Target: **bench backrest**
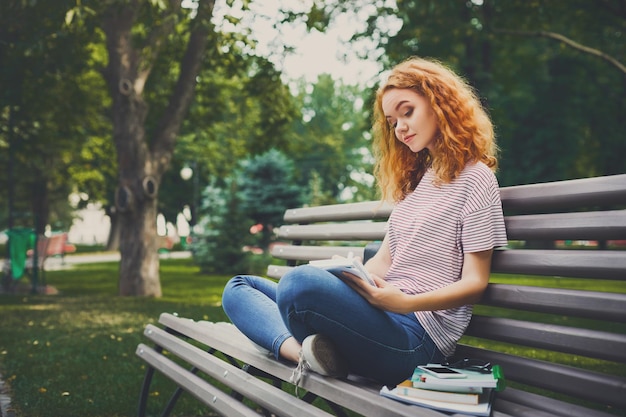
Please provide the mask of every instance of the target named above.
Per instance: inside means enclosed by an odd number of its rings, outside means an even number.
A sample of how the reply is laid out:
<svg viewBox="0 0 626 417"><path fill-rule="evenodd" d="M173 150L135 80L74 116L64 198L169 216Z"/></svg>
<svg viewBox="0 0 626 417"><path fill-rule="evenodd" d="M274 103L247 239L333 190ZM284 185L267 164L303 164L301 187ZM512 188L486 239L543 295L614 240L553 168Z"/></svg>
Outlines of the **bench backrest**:
<svg viewBox="0 0 626 417"><path fill-rule="evenodd" d="M68 233L63 232L61 233L55 233L48 237L42 238L47 240L47 244L45 252L46 256L52 256L63 255L65 252L65 247L67 243L68 239Z"/></svg>
<svg viewBox="0 0 626 417"><path fill-rule="evenodd" d="M509 242L508 249L495 251L492 267L492 280L457 351L458 356L485 360L502 365L508 381L517 387L529 386L556 393L567 398L591 402L607 408L626 408L626 175L611 176L500 188ZM393 207L377 201L286 210L285 223L278 231L278 237L291 243L273 246L272 256L284 261L268 267L268 276L279 278L291 267L316 259L330 258L333 254L364 256L367 243L384 238L387 217ZM591 279L593 288L601 287L602 291L587 290ZM535 276L552 277L539 281L532 281ZM548 411L551 404L543 400Z"/></svg>

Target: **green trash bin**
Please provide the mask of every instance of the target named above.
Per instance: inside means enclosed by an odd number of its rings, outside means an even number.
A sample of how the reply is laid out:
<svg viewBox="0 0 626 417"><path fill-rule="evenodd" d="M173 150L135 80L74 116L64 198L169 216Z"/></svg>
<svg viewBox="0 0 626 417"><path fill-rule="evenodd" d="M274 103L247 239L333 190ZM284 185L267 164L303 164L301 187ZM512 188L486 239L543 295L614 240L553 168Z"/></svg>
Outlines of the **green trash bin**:
<svg viewBox="0 0 626 417"><path fill-rule="evenodd" d="M24 275L27 255L27 250L35 248L36 235L33 229L29 228L14 228L6 231L8 238L9 257L11 265L11 275L14 280L18 280Z"/></svg>

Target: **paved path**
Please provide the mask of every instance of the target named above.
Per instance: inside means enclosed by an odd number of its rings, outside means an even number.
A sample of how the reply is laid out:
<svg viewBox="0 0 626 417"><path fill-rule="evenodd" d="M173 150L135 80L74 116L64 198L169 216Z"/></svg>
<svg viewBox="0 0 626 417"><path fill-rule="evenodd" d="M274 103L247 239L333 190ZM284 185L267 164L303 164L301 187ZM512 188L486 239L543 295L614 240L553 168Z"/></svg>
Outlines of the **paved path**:
<svg viewBox="0 0 626 417"><path fill-rule="evenodd" d="M45 266L46 270L58 270L70 268L74 265L79 264L83 264L103 262L120 262L120 252L101 252L99 253L75 254L67 254L64 259L57 257L47 258ZM191 252L187 251L178 251L174 252L160 253L160 259L183 259L191 257Z"/></svg>

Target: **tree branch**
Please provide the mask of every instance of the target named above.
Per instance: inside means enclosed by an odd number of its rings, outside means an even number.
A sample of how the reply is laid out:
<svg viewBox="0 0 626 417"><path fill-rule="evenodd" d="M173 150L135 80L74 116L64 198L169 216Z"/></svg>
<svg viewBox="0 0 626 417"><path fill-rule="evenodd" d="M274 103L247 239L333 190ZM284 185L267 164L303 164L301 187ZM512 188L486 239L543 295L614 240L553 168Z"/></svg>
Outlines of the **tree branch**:
<svg viewBox="0 0 626 417"><path fill-rule="evenodd" d="M169 0L169 8L163 10L161 18L163 22L154 28L150 33L145 44L141 49L142 51L139 57L137 77L135 81L135 91L139 94L141 94L162 46L164 39L173 31L176 20L175 18L181 7L181 0Z"/></svg>
<svg viewBox="0 0 626 417"><path fill-rule="evenodd" d="M188 42L180 67L180 74L160 123L156 131L156 136L153 142L153 152L154 162L162 173L169 164L179 131L186 113L192 101L196 84L196 79L200 69L209 40L212 25L210 21L216 0L199 0L197 14L191 23L192 30Z"/></svg>
<svg viewBox="0 0 626 417"><path fill-rule="evenodd" d="M494 32L522 36L544 37L558 41L572 48L582 52L588 54L601 58L617 68L626 75L626 66L611 56L601 51L578 43L560 34L546 31L530 31L516 30L494 29Z"/></svg>

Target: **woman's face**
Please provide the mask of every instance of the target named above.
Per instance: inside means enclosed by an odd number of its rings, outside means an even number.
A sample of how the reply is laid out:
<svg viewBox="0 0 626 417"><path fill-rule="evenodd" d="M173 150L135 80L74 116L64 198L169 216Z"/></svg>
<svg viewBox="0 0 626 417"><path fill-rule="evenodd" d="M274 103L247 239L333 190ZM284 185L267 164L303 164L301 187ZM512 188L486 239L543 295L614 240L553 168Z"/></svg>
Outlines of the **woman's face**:
<svg viewBox="0 0 626 417"><path fill-rule="evenodd" d="M418 93L411 89L401 89L395 88L387 91L383 94L382 101L382 109L387 121L392 127L398 140L404 144L412 151L416 153L426 148L431 151L438 128L436 116L428 101Z"/></svg>

